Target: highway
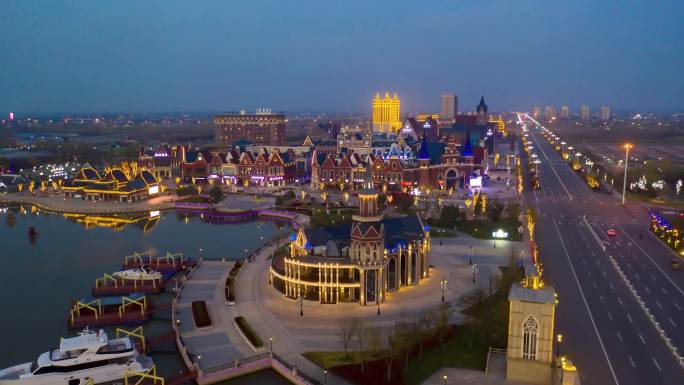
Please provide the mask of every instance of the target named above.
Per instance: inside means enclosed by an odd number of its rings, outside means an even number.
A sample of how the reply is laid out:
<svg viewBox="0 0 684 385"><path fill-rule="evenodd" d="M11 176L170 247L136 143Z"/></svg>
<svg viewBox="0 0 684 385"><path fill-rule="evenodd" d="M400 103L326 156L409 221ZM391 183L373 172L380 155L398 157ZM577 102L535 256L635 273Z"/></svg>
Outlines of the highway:
<svg viewBox="0 0 684 385"><path fill-rule="evenodd" d="M525 205L534 209L537 214L536 237L547 284L553 285L559 295L556 322L557 332L565 335L560 349L578 366L582 385L684 384L684 367L678 358L684 351L684 271L671 271L669 263L675 254L648 231L648 218L646 208L638 204L621 205L617 197L592 191L582 179L539 133L530 131L531 142L540 162L538 166L541 190L524 192ZM616 236L607 236L608 228L617 231Z"/></svg>

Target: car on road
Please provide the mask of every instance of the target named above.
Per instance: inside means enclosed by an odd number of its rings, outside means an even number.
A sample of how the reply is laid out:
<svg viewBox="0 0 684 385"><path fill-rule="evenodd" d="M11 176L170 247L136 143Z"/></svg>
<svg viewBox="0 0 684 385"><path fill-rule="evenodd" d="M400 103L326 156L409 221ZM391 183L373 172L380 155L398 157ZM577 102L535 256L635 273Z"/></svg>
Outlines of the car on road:
<svg viewBox="0 0 684 385"><path fill-rule="evenodd" d="M607 235L611 236L615 236L616 235L616 231L613 229L608 229L607 231Z"/></svg>
<svg viewBox="0 0 684 385"><path fill-rule="evenodd" d="M671 269L674 270L680 270L681 268L681 264L679 259L672 259L671 262Z"/></svg>

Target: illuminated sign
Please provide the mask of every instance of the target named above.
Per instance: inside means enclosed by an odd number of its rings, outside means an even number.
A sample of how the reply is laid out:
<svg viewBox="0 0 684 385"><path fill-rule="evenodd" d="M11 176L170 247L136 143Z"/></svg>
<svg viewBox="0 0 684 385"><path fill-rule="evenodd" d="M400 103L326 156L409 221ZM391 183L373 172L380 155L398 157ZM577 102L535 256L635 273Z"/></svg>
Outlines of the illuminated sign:
<svg viewBox="0 0 684 385"><path fill-rule="evenodd" d="M159 187L156 185L152 185L154 186L150 186L148 190L148 194L151 195L157 194L159 191Z"/></svg>
<svg viewBox="0 0 684 385"><path fill-rule="evenodd" d="M509 234L501 229L498 229L498 230L492 233L492 237L495 238L507 238Z"/></svg>
<svg viewBox="0 0 684 385"><path fill-rule="evenodd" d="M470 178L469 182L469 186L472 188L477 187L481 187L482 185L482 177L480 176L474 178Z"/></svg>
<svg viewBox="0 0 684 385"><path fill-rule="evenodd" d="M157 211L150 211L149 216L150 214L150 218L154 218L159 216L160 215L160 211L156 210Z"/></svg>

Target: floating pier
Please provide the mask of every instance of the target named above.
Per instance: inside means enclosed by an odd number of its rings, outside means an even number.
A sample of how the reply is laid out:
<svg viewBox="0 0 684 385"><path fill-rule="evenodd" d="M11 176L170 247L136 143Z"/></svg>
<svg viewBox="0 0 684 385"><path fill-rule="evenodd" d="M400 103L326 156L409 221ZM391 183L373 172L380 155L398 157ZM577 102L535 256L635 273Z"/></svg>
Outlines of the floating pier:
<svg viewBox="0 0 684 385"><path fill-rule="evenodd" d="M197 264L195 260L183 258L183 253L171 253L167 252L164 256L153 257L150 252L144 252L140 253L136 252L131 255L125 257L124 260L123 269L132 269L147 266L163 273L174 272L178 272L185 269L187 267L191 267Z"/></svg>
<svg viewBox="0 0 684 385"><path fill-rule="evenodd" d="M108 274L104 274L103 277L96 279L95 284L91 291L93 296L101 296L124 295L135 293L156 294L161 292L167 279L176 273L172 273L170 274L163 274L162 278L154 280L141 280L124 279L118 276Z"/></svg>
<svg viewBox="0 0 684 385"><path fill-rule="evenodd" d="M70 311L67 324L70 329L79 329L87 326L92 327L120 325L123 324L131 324L135 325L144 323L148 321L153 313L150 302L144 294L140 293L135 293L128 296L120 296L86 297L74 302Z"/></svg>

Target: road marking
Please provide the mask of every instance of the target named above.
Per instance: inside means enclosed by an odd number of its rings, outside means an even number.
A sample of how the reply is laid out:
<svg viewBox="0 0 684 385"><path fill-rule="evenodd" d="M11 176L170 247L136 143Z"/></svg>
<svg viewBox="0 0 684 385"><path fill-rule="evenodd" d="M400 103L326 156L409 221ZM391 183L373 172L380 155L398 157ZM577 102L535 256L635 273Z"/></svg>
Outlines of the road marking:
<svg viewBox="0 0 684 385"><path fill-rule="evenodd" d="M662 306L658 300L655 300L657 306L662 309Z"/></svg>
<svg viewBox="0 0 684 385"><path fill-rule="evenodd" d="M641 334L642 333L638 333L639 338L643 344L646 344L645 340Z"/></svg>
<svg viewBox="0 0 684 385"><path fill-rule="evenodd" d="M655 359L655 358L652 357L653 362L659 371L661 371L661 368Z"/></svg>
<svg viewBox="0 0 684 385"><path fill-rule="evenodd" d="M587 275L591 275L591 271L587 269L587 271L586 269Z"/></svg>
<svg viewBox="0 0 684 385"><path fill-rule="evenodd" d="M595 261L598 266L600 266L600 263L598 259L595 260Z"/></svg>
<svg viewBox="0 0 684 385"><path fill-rule="evenodd" d="M634 274L636 278L640 280L640 277L638 273L636 273Z"/></svg>
<svg viewBox="0 0 684 385"><path fill-rule="evenodd" d="M646 270L646 268L645 264L642 263L641 265L642 269ZM638 258L636 255L635 258Z"/></svg>
<svg viewBox="0 0 684 385"><path fill-rule="evenodd" d="M661 267L657 264L653 260L644 250L639 244L634 241L630 235L626 232L622 226L618 225L620 227L627 237L629 237L642 252L651 262L665 277L680 293L680 294L684 295L684 291L672 280L670 276L665 273ZM649 230L648 233L655 237ZM659 239L658 242L662 242Z"/></svg>
<svg viewBox="0 0 684 385"><path fill-rule="evenodd" d="M677 302L673 301L674 306L680 311L682 310L680 306L679 306Z"/></svg>
<svg viewBox="0 0 684 385"><path fill-rule="evenodd" d="M644 288L650 295L651 292L649 288L645 285L644 284Z"/></svg>
<svg viewBox="0 0 684 385"><path fill-rule="evenodd" d="M633 368L637 367L636 366L631 356L628 356L628 358Z"/></svg>
<svg viewBox="0 0 684 385"><path fill-rule="evenodd" d="M626 315L628 319L630 322L631 323L633 323L633 321L630 315L628 314L630 313L626 313Z"/></svg>
<svg viewBox="0 0 684 385"><path fill-rule="evenodd" d="M595 289L597 289L597 287L596 282L592 282Z"/></svg>
<svg viewBox="0 0 684 385"><path fill-rule="evenodd" d="M668 318L668 319L673 326L676 327L677 327L676 323L670 318Z"/></svg>
<svg viewBox="0 0 684 385"><path fill-rule="evenodd" d="M622 305L623 303L620 297L618 297L620 296L616 297L618 302Z"/></svg>
<svg viewBox="0 0 684 385"><path fill-rule="evenodd" d="M651 277L654 282L656 279L654 275L652 274L651 273Z"/></svg>
<svg viewBox="0 0 684 385"><path fill-rule="evenodd" d="M611 290L615 290L612 284L613 283L609 283L609 288L610 286Z"/></svg>
<svg viewBox="0 0 684 385"><path fill-rule="evenodd" d="M602 269L602 273L605 279L606 276L607 278L607 275L605 271L605 270Z"/></svg>
<svg viewBox="0 0 684 385"><path fill-rule="evenodd" d="M555 220L553 222L556 231L558 235L567 260L570 265L573 276L579 290L586 309L588 313L591 322L597 338L602 349L605 358L607 362L615 384L620 385L616 375L612 364L609 358L605 347L603 342L600 337L600 335L593 316L589 308L587 301L573 265L561 234Z"/></svg>
<svg viewBox="0 0 684 385"><path fill-rule="evenodd" d="M623 343L623 339L619 331L617 331L617 335L621 343L622 341Z"/></svg>
<svg viewBox="0 0 684 385"><path fill-rule="evenodd" d="M603 298L604 297L600 296L599 297L601 303L605 303Z"/></svg>
<svg viewBox="0 0 684 385"><path fill-rule="evenodd" d="M631 269L631 264L628 262L626 262L627 267L630 269Z"/></svg>
<svg viewBox="0 0 684 385"><path fill-rule="evenodd" d="M580 260L582 261L582 263L586 265L586 261L584 259Z"/></svg>
<svg viewBox="0 0 684 385"><path fill-rule="evenodd" d="M613 318L610 312L607 312L608 317L612 322Z"/></svg>

